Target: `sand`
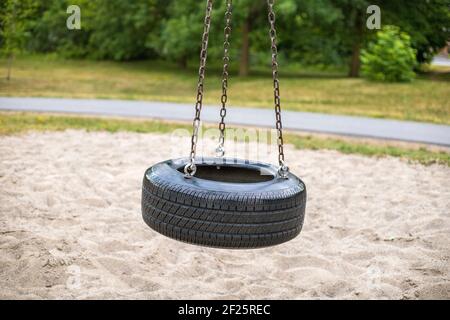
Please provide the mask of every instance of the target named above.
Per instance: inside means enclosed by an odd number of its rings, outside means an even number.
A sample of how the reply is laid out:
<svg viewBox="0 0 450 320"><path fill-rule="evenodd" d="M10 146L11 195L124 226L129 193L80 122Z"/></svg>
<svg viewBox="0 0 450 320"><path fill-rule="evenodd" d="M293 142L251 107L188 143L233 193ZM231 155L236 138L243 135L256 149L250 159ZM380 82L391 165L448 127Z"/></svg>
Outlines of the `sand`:
<svg viewBox="0 0 450 320"><path fill-rule="evenodd" d="M377 159L328 151L299 151L287 146L287 159L292 171L303 178L308 188L307 212L303 232L295 239L279 246L255 250L228 250L199 247L171 240L149 229L142 220L140 210L140 196L141 180L145 169L152 164L174 156L188 154L188 139L165 135L72 131L0 136L0 298L27 299L165 299L298 299L311 298L334 299L450 299L450 168L441 165L423 166L392 158ZM214 148L214 141L207 141L206 147Z"/></svg>

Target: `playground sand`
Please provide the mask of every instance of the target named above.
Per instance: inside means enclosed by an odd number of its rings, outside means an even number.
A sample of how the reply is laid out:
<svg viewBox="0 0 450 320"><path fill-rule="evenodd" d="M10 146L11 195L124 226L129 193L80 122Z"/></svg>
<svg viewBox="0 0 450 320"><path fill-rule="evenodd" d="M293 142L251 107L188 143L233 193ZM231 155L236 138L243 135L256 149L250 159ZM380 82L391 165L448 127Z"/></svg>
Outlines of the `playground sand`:
<svg viewBox="0 0 450 320"><path fill-rule="evenodd" d="M307 213L303 230L299 237L283 245L257 250L225 250L200 247L171 240L149 229L142 220L140 212L141 181L146 167L169 158L188 154L188 138L174 138L168 135L125 133L89 133L82 131L65 131L0 137L0 298L27 299L41 298L112 299L130 298L145 299L177 298L194 299L262 299L333 298L356 299L370 298L409 299L450 299L450 168L439 165L423 166L392 158L371 158L328 151L304 151L288 146L286 152L291 170L305 180L308 191ZM216 142L208 139L204 150L213 150ZM275 161L274 153L267 160Z"/></svg>

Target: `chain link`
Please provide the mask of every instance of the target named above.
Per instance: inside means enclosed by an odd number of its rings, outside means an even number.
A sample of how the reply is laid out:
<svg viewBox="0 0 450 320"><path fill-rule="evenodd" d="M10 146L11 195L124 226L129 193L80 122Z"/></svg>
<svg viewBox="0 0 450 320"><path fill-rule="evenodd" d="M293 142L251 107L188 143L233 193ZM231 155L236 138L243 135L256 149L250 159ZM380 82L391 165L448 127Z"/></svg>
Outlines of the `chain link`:
<svg viewBox="0 0 450 320"><path fill-rule="evenodd" d="M203 95L205 73L207 56L207 52L209 36L209 32L211 24L211 16L212 10L213 0L207 0L206 10L204 22L204 29L202 37L202 44L200 54L200 58L199 75L197 89L197 95L195 107L195 116L193 122L193 132L191 140L191 144L190 159L189 163L184 167L185 177L191 177L195 174L196 170L195 160L197 143L198 141L198 135L200 124L200 116L202 107Z"/></svg>
<svg viewBox="0 0 450 320"><path fill-rule="evenodd" d="M289 170L285 163L284 157L282 128L281 111L280 89L279 85L278 72L278 66L277 57L278 53L277 46L277 36L275 26L275 19L274 4L275 0L267 0L268 8L268 18L270 27L269 33L271 41L272 65L272 71L274 91L274 99L276 122L277 137L278 153L279 153L278 158L280 168L279 169L279 173L281 177L286 177Z"/></svg>
<svg viewBox="0 0 450 320"><path fill-rule="evenodd" d="M200 123L200 116L202 105L207 52L213 0L207 0L206 12L205 16L200 57L199 76L197 88L197 98L195 106L195 116L193 122L193 132L191 140L191 150L189 163L185 166L184 171L187 178L192 177L196 171L195 159ZM281 177L287 177L289 169L285 163L284 156L281 111L281 106L279 82L278 78L277 45L277 36L275 26L274 0L267 0L268 8L268 19L270 26L269 33L271 41L272 63L272 69L274 92L274 99L276 122L279 168L278 172ZM220 111L221 121L219 125L220 134L219 141L219 145L216 150L219 156L223 156L225 152L224 146L226 106L227 100L228 77L229 55L229 38L231 34L232 0L226 0L226 11L225 15L226 25L224 29L224 54L223 58L224 62L222 78L222 94L221 99L222 107Z"/></svg>
<svg viewBox="0 0 450 320"><path fill-rule="evenodd" d="M221 102L222 106L220 112L221 122L220 120L219 126L220 134L219 139L219 143L216 149L216 153L218 157L223 157L225 154L225 150L224 146L225 140L225 119L227 111L226 108L226 104L228 99L227 94L228 82L228 78L229 74L228 69L230 60L229 51L230 44L229 40L232 30L231 26L232 12L232 0L226 0L225 25L224 31L223 56L223 60L222 87L222 91Z"/></svg>

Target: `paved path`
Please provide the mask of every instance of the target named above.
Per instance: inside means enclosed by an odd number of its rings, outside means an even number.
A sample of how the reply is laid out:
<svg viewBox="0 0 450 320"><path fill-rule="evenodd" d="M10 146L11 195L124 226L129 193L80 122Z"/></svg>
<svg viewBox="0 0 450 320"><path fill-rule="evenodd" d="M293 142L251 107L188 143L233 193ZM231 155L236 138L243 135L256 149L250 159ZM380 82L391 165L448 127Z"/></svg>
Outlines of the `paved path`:
<svg viewBox="0 0 450 320"><path fill-rule="evenodd" d="M343 135L407 141L450 146L450 126L415 122L379 119L360 117L332 115L303 112L283 111L283 124L286 129ZM0 110L32 111L45 112L56 112L97 115L106 115L149 118L170 120L193 121L194 105L157 102L117 100L60 99L48 98L8 98L0 97ZM273 109L259 109L232 107L227 112L227 123L238 125L273 127L275 119ZM219 107L205 106L202 112L202 121L210 123L219 121Z"/></svg>

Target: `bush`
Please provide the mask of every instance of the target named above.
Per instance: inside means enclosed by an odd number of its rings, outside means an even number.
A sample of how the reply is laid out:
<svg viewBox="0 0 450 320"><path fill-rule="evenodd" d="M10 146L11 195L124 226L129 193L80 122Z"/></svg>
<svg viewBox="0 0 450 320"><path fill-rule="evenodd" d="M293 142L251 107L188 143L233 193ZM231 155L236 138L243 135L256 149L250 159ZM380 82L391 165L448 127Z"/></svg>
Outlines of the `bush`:
<svg viewBox="0 0 450 320"><path fill-rule="evenodd" d="M369 44L367 49L362 51L361 59L362 63L362 69L363 75L372 80L396 82L405 82L413 80L415 76L413 69L416 65L416 52L412 47L410 37L407 33L401 32L399 28L395 26L387 26L378 32L374 41Z"/></svg>

